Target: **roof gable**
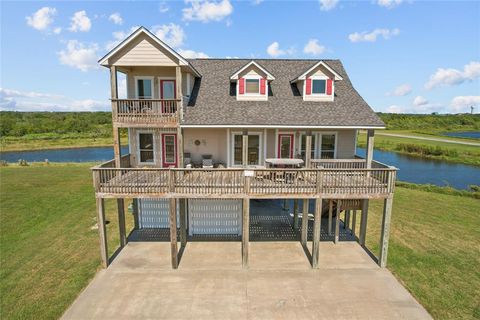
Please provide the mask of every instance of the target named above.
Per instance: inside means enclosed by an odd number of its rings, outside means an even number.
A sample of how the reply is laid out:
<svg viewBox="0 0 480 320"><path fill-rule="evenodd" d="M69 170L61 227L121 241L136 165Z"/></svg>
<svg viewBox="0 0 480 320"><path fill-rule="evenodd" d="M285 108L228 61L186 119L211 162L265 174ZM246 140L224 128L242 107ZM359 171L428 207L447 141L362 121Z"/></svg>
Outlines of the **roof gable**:
<svg viewBox="0 0 480 320"><path fill-rule="evenodd" d="M162 49L166 52L161 54L169 59L173 58L178 61L171 60L177 65L190 67L195 75L199 77L202 76L193 67L189 62L174 50L143 26L139 28L131 34L114 48L98 61L101 66L109 66L110 64L109 59L113 57L124 49L130 49L131 53L136 54L135 50L139 51L144 50L150 51ZM136 48L135 43L141 46L141 48ZM156 58L161 59L161 56Z"/></svg>
<svg viewBox="0 0 480 320"><path fill-rule="evenodd" d="M254 66L260 70L267 76L267 80L274 80L275 78L272 74L259 64L253 60L246 64L233 74L230 78L232 80L236 80L238 79L240 74L247 69L252 66Z"/></svg>
<svg viewBox="0 0 480 320"><path fill-rule="evenodd" d="M319 67L323 67L328 70L328 71L334 75L334 80L343 80L343 77L338 74L334 69L329 66L323 61L320 61L314 65L299 76L291 81L294 82L301 80L305 80L306 76L313 71L319 68Z"/></svg>

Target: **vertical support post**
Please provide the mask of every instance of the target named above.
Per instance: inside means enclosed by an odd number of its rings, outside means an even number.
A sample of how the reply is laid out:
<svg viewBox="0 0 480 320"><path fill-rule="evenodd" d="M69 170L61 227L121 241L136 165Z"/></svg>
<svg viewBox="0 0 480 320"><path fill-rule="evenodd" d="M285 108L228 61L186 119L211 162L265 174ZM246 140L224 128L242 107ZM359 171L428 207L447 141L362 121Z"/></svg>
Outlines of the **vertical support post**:
<svg viewBox="0 0 480 320"><path fill-rule="evenodd" d="M339 241L339 234L340 222L341 204L341 200L337 200L336 215L335 232L334 242L336 245Z"/></svg>
<svg viewBox="0 0 480 320"><path fill-rule="evenodd" d="M322 205L323 199L320 197L315 199L315 204L314 221L313 232L312 255L312 266L314 269L318 269L319 251L320 240L321 230L321 225Z"/></svg>
<svg viewBox="0 0 480 320"><path fill-rule="evenodd" d="M244 130L242 134L242 166L246 168L248 164L248 131L246 130Z"/></svg>
<svg viewBox="0 0 480 320"><path fill-rule="evenodd" d="M170 231L171 253L171 260L173 270L178 268L178 257L177 234L177 222L176 211L177 213L176 206L176 199L174 198L170 198L169 201L169 213Z"/></svg>
<svg viewBox="0 0 480 320"><path fill-rule="evenodd" d="M348 229L350 226L350 210L345 210L344 227L344 229Z"/></svg>
<svg viewBox="0 0 480 320"><path fill-rule="evenodd" d="M329 201L328 224L328 235L330 236L332 233L332 227L333 209L333 201L331 198Z"/></svg>
<svg viewBox="0 0 480 320"><path fill-rule="evenodd" d="M102 261L102 265L104 268L108 267L109 262L108 259L108 247L106 234L105 215L105 207L103 198L96 198L97 219L97 223L99 235L100 253Z"/></svg>
<svg viewBox="0 0 480 320"><path fill-rule="evenodd" d="M306 139L305 144L306 142L305 149L305 166L306 168L310 168L311 166L311 148L312 134L311 130L308 130L306 133Z"/></svg>
<svg viewBox="0 0 480 320"><path fill-rule="evenodd" d="M182 77L181 68L180 66L176 66L176 91L175 95L177 100L177 116L179 123L183 118L183 105L182 101L183 99L183 90ZM182 165L183 167L183 162Z"/></svg>
<svg viewBox="0 0 480 320"><path fill-rule="evenodd" d="M110 76L111 92L111 96L112 102L111 100L112 114L112 119L114 123L117 119L118 110L117 109L117 103L116 99L118 99L118 93L117 72L117 67L115 66L111 66L110 69Z"/></svg>
<svg viewBox="0 0 480 320"><path fill-rule="evenodd" d="M242 214L243 218L242 225L242 264L243 268L248 268L249 260L248 261L249 255L249 224L250 212L249 214L250 208L249 209L250 203L250 199L246 197L247 198L243 198L242 208L243 210Z"/></svg>
<svg viewBox="0 0 480 320"><path fill-rule="evenodd" d="M294 213L294 219L293 217L294 222L294 226L293 224L294 230L297 230L298 228L299 217L298 216L298 199L294 199L294 205L293 209Z"/></svg>
<svg viewBox="0 0 480 320"><path fill-rule="evenodd" d="M373 158L374 140L374 130L370 129L368 130L367 131L367 140L366 159L366 168L370 170L372 162Z"/></svg>
<svg viewBox="0 0 480 320"><path fill-rule="evenodd" d="M302 245L306 246L307 245L308 231L308 219L309 199L303 199L303 208L302 219L301 241Z"/></svg>
<svg viewBox="0 0 480 320"><path fill-rule="evenodd" d="M120 128L116 127L118 126L113 125L114 154L115 166L116 168L120 168L121 166L121 153Z"/></svg>
<svg viewBox="0 0 480 320"><path fill-rule="evenodd" d="M355 236L356 234L356 223L357 217L356 212L358 211L354 210L353 209L352 223L351 234Z"/></svg>
<svg viewBox="0 0 480 320"><path fill-rule="evenodd" d="M184 166L184 151L183 134L183 130L180 126L178 127L177 128L177 160L178 162L177 167L179 168L183 168Z"/></svg>
<svg viewBox="0 0 480 320"><path fill-rule="evenodd" d="M140 228L139 223L139 203L137 198L134 198L132 202L132 211L134 219L134 229L137 230Z"/></svg>
<svg viewBox="0 0 480 320"><path fill-rule="evenodd" d="M382 228L380 242L379 265L380 267L385 268L387 264L388 246L389 243L390 227L392 208L393 197L391 196L384 200L384 204L382 224Z"/></svg>
<svg viewBox="0 0 480 320"><path fill-rule="evenodd" d="M365 245L366 238L367 226L368 214L369 200L365 199L363 200L362 201L362 209L360 225L359 240L360 245Z"/></svg>
<svg viewBox="0 0 480 320"><path fill-rule="evenodd" d="M184 247L186 246L187 240L186 211L186 199L179 199L180 211L180 218L179 216L180 222L180 236L181 246Z"/></svg>
<svg viewBox="0 0 480 320"><path fill-rule="evenodd" d="M126 232L125 219L124 200L124 198L117 199L118 221L119 231L120 247L124 247L127 243Z"/></svg>

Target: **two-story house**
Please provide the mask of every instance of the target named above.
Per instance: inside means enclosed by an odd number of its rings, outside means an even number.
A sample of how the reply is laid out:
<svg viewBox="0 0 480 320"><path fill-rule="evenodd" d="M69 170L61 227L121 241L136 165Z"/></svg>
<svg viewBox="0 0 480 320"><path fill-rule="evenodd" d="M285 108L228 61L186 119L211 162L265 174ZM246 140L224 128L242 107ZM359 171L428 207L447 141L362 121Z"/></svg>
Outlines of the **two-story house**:
<svg viewBox="0 0 480 320"><path fill-rule="evenodd" d="M385 198L385 205L379 264L385 267L388 244L388 236L396 169L372 160L374 130L384 129L384 124L353 87L340 60L272 59L185 59L142 26L102 58L99 63L110 70L115 159L93 168L102 254L105 267L108 263L104 215L104 198L118 198L121 244L126 245L124 198L134 199L135 228L169 228L172 251L172 267L178 266L177 236L184 247L188 238L203 234L238 235L242 240L243 266L248 266L250 199L295 199L294 219L298 219L298 200L302 203L304 212L300 231L302 243L306 245L308 223L313 224L312 266L317 267L322 215L327 216L329 232L334 232L337 242L340 213L345 211L345 219L352 220L351 211L361 210L359 242L365 243L369 199ZM365 159L356 156L356 140L359 129L368 131L367 155ZM118 99L117 72L125 73L127 81L127 99ZM129 155L121 155L119 128L128 128ZM312 222L307 219L309 200L315 202ZM335 230L331 231L333 217Z"/></svg>

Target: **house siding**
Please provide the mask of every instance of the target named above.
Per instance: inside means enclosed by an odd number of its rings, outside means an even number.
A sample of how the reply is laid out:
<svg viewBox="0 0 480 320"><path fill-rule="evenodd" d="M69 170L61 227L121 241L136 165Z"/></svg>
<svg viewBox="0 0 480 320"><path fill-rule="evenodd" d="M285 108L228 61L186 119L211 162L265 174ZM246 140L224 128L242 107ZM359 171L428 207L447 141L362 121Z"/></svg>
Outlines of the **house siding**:
<svg viewBox="0 0 480 320"><path fill-rule="evenodd" d="M228 153L227 146L227 129L194 128L186 128L183 130L184 146L184 152L191 153L192 161L202 161L202 155L208 154L211 155L214 161L220 161L227 165L227 157ZM200 141L200 145L195 145L196 140Z"/></svg>
<svg viewBox="0 0 480 320"><path fill-rule="evenodd" d="M178 60L166 50L145 35L140 35L139 37L127 45L109 59L109 64L119 66L174 66L178 65Z"/></svg>

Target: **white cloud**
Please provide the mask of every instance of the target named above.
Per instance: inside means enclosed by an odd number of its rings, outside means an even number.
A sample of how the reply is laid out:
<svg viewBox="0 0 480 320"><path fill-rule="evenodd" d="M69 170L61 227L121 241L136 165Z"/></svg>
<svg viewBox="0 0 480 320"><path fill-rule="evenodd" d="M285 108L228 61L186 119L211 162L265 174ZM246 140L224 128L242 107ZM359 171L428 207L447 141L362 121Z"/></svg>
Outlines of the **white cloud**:
<svg viewBox="0 0 480 320"><path fill-rule="evenodd" d="M114 13L113 13L109 16L109 20L113 22L114 24L121 25L123 24L123 19L120 14L121 13L116 12Z"/></svg>
<svg viewBox="0 0 480 320"><path fill-rule="evenodd" d="M182 56L185 58L189 58L193 59L200 58L209 58L209 57L206 53L202 52L198 52L191 50L182 49L178 49L177 52Z"/></svg>
<svg viewBox="0 0 480 320"><path fill-rule="evenodd" d="M327 49L323 46L319 44L317 39L310 39L306 45L305 46L303 50L304 53L314 55L319 55L325 52L326 50Z"/></svg>
<svg viewBox="0 0 480 320"><path fill-rule="evenodd" d="M387 92L386 95L389 96L405 96L411 93L412 92L412 88L410 84L403 84L398 86L391 92Z"/></svg>
<svg viewBox="0 0 480 320"><path fill-rule="evenodd" d="M256 6L257 5L261 4L264 0L252 0L251 3Z"/></svg>
<svg viewBox="0 0 480 320"><path fill-rule="evenodd" d="M168 12L170 8L168 7L170 6L168 6L166 1L162 1L161 3L160 1L159 7L159 11L160 13L164 13Z"/></svg>
<svg viewBox="0 0 480 320"><path fill-rule="evenodd" d="M421 96L418 96L414 98L413 103L414 106L420 106L428 104L430 102L427 99Z"/></svg>
<svg viewBox="0 0 480 320"><path fill-rule="evenodd" d="M406 108L402 106L394 105L392 105L387 108L386 112L391 113L404 113L406 112Z"/></svg>
<svg viewBox="0 0 480 320"><path fill-rule="evenodd" d="M398 113L421 114L429 114L433 112L445 112L445 106L441 104L433 104L425 103L427 104L416 106L412 105L406 106L396 105L392 105L387 108L386 112L394 113Z"/></svg>
<svg viewBox="0 0 480 320"><path fill-rule="evenodd" d="M31 15L26 17L27 24L33 28L37 30L43 31L47 30L49 26L53 23L54 19L52 18L56 15L57 11L56 8L48 7L43 7Z"/></svg>
<svg viewBox="0 0 480 320"><path fill-rule="evenodd" d="M91 99L77 100L66 97L62 95L36 92L27 92L9 89L0 88L0 110L11 111L107 111L110 107L108 101L100 101Z"/></svg>
<svg viewBox="0 0 480 320"><path fill-rule="evenodd" d="M338 5L339 0L319 0L320 5L320 9L323 11L327 11L331 10L336 7L337 3Z"/></svg>
<svg viewBox="0 0 480 320"><path fill-rule="evenodd" d="M170 46L176 48L182 46L185 36L184 30L178 25L171 23L170 24L153 26L151 29L154 34L160 39L166 43Z"/></svg>
<svg viewBox="0 0 480 320"><path fill-rule="evenodd" d="M394 36L397 36L400 32L401 31L397 28L393 29L380 29L378 28L370 32L366 31L360 33L358 32L353 33L348 36L349 40L354 43L359 42L375 42L379 36L381 36L385 39L387 40Z"/></svg>
<svg viewBox="0 0 480 320"><path fill-rule="evenodd" d="M89 18L86 13L87 12L83 10L75 13L71 18L71 22L69 30L73 32L79 32L77 31L85 32L89 31L91 28L91 22Z"/></svg>
<svg viewBox="0 0 480 320"><path fill-rule="evenodd" d="M211 21L220 21L232 14L233 8L229 0L223 0L218 2L214 1L204 0L186 0L185 3L190 4L190 7L185 8L182 10L183 14L183 19L187 21L200 21L205 23Z"/></svg>
<svg viewBox="0 0 480 320"><path fill-rule="evenodd" d="M451 68L450 69L438 68L436 72L432 75L430 77L429 81L425 84L425 88L429 90L436 87L443 86L451 86L460 84L467 81L472 81L480 77L480 62L474 61L464 66L463 71Z"/></svg>
<svg viewBox="0 0 480 320"><path fill-rule="evenodd" d="M470 112L470 107L473 106L477 108L477 110L480 105L480 96L458 96L453 98L450 104L450 110L457 113L464 112Z"/></svg>
<svg viewBox="0 0 480 320"><path fill-rule="evenodd" d="M275 41L267 47L267 53L271 56L275 58L283 55L291 55L295 53L295 49L293 48L286 49L281 49L278 42Z"/></svg>
<svg viewBox="0 0 480 320"><path fill-rule="evenodd" d="M85 72L90 69L94 69L98 67L97 61L98 57L98 45L94 44L86 45L76 40L69 40L67 44L65 49L58 52L59 59L61 63L68 66L73 67Z"/></svg>
<svg viewBox="0 0 480 320"><path fill-rule="evenodd" d="M396 7L400 5L403 1L404 0L378 0L376 1L378 5L386 8L391 9Z"/></svg>
<svg viewBox="0 0 480 320"><path fill-rule="evenodd" d="M56 34L60 34L62 30L62 28L61 27L57 27L53 29L53 33Z"/></svg>

